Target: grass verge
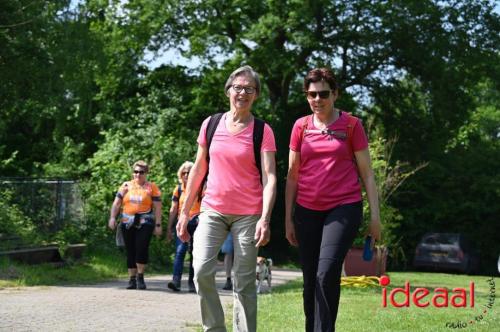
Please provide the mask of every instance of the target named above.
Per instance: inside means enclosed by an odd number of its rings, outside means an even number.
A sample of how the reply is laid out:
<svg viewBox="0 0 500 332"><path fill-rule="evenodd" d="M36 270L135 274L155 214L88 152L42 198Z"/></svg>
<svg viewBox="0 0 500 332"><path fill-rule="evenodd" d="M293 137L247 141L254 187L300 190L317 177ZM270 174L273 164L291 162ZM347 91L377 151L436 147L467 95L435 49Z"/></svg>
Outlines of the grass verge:
<svg viewBox="0 0 500 332"><path fill-rule="evenodd" d="M67 261L62 264L50 264L28 265L9 260L5 258L0 261L0 288L12 287L35 286L44 286L81 283L92 283L124 277L126 277L127 273L124 254L116 250L96 250L98 251L88 252L80 261Z"/></svg>
<svg viewBox="0 0 500 332"><path fill-rule="evenodd" d="M389 274L391 282L387 289L387 294L396 287L403 288L406 281L410 281L410 307L399 308L391 307L389 298L387 307L382 307L382 287L363 288L347 287L342 287L339 312L336 327L337 331L365 331L369 332L386 331L450 331L454 330L477 331L496 331L500 325L499 303L497 299L491 309L486 306L488 302L494 295L495 288L489 283L490 277L486 276L473 276L436 273L412 273L394 272ZM271 294L258 295L258 331L304 331L304 317L302 303L302 279L274 288ZM454 308L449 301L449 307L438 308L432 305L424 308L420 308L411 302L411 293L418 287L426 288L431 292L424 300L431 301L435 288L442 287L449 289L449 299L453 295L452 290L457 287L468 289L471 281L475 284L475 306L471 308L468 298L467 308ZM229 331L232 331L232 309L229 307L226 322ZM394 299L399 303L404 302L404 294L399 294ZM462 326L454 329L453 326Z"/></svg>

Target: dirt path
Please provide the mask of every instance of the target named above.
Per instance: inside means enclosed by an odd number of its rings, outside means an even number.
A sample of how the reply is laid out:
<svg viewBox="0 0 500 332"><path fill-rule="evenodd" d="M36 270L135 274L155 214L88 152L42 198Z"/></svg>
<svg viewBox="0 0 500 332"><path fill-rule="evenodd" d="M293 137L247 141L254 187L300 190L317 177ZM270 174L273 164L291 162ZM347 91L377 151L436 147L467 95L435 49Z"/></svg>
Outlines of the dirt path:
<svg viewBox="0 0 500 332"><path fill-rule="evenodd" d="M122 280L92 285L37 287L28 287L16 289L6 289L0 290L0 331L192 331L201 321L197 295L187 292L187 283L182 283L183 291L179 293L174 293L165 287L171 276L146 277L147 291L125 290L126 281ZM275 268L273 272L273 285L282 284L301 276L300 271L283 270ZM232 301L232 292L220 290L220 294L225 310ZM221 270L217 275L218 288L221 289L225 280L224 274ZM267 288L263 285L263 291L268 292Z"/></svg>

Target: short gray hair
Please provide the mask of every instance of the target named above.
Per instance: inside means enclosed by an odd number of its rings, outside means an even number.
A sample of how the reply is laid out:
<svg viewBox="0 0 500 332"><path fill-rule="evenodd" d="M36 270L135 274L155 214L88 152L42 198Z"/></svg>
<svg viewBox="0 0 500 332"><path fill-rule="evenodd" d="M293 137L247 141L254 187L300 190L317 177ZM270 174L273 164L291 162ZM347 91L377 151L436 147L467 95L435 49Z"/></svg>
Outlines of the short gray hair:
<svg viewBox="0 0 500 332"><path fill-rule="evenodd" d="M247 65L240 67L231 73L229 77L226 82L224 89L225 94L227 94L228 89L232 86L232 82L234 81L237 76L247 75L251 77L254 81L256 86L256 91L257 95L260 95L261 88L260 79L258 74L251 66Z"/></svg>

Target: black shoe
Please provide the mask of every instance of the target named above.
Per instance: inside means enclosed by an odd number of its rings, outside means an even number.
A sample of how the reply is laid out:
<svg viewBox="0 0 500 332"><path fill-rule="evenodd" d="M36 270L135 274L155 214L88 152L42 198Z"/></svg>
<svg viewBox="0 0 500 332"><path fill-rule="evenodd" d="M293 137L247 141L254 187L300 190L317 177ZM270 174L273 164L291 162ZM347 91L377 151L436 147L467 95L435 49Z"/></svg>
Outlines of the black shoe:
<svg viewBox="0 0 500 332"><path fill-rule="evenodd" d="M231 278L227 278L226 282L223 288L221 289L226 290L232 290L233 288L233 287L232 283Z"/></svg>
<svg viewBox="0 0 500 332"><path fill-rule="evenodd" d="M144 275L142 274L138 274L137 279L137 289L144 290L146 289L146 285L144 281Z"/></svg>
<svg viewBox="0 0 500 332"><path fill-rule="evenodd" d="M189 281L188 284L188 291L191 293L196 293L196 290L195 285L193 281Z"/></svg>
<svg viewBox="0 0 500 332"><path fill-rule="evenodd" d="M172 281L167 284L167 286L168 288L176 292L179 292L181 290L180 287L180 282L178 281Z"/></svg>
<svg viewBox="0 0 500 332"><path fill-rule="evenodd" d="M128 283L128 287L127 285L126 289L136 289L137 287L137 280L135 276L131 277L130 278Z"/></svg>

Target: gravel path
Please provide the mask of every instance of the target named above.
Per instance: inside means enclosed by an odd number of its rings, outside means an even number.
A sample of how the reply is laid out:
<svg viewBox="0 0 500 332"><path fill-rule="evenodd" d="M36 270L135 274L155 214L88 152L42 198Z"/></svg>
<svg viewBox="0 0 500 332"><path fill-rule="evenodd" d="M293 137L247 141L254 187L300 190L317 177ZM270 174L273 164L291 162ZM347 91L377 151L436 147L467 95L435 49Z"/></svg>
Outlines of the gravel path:
<svg viewBox="0 0 500 332"><path fill-rule="evenodd" d="M146 276L146 282L148 289L144 291L123 289L128 281L122 280L91 285L10 288L0 290L0 331L193 331L201 322L197 294L187 293L187 283L182 283L183 290L179 293L174 293L166 288L166 283L171 279L171 275L150 277ZM300 271L292 271L273 268L273 285L282 284L301 276ZM220 295L225 311L232 302L232 292L220 290ZM223 286L225 279L224 272L218 271L216 277L219 290ZM264 284L262 291L267 292L267 288Z"/></svg>

